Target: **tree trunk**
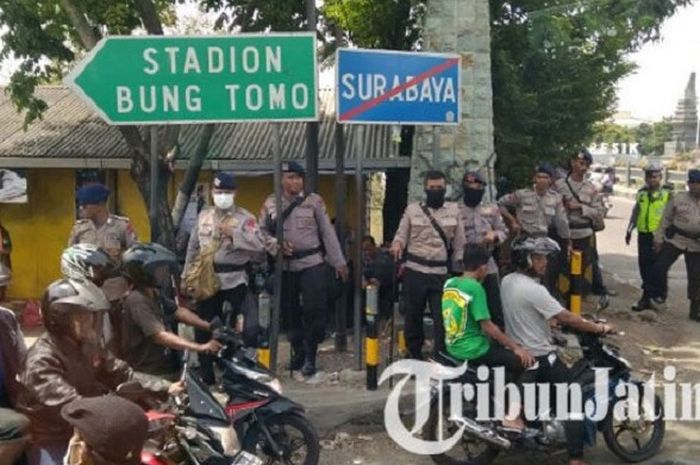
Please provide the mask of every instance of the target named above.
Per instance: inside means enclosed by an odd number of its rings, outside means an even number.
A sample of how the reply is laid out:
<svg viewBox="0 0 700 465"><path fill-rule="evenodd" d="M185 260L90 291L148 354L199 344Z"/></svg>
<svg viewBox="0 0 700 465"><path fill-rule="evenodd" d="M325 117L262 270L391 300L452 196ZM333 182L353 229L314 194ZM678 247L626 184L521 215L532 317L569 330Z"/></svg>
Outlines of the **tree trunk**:
<svg viewBox="0 0 700 465"><path fill-rule="evenodd" d="M179 188L171 214L174 229L180 228L179 227L190 198L195 188L198 177L209 149L210 142L216 127L214 124L206 124L203 129L195 153L189 158L188 167L184 178Z"/></svg>
<svg viewBox="0 0 700 465"><path fill-rule="evenodd" d="M166 133L163 139L164 145L160 151L159 164L159 187L157 207L157 225L151 225L152 229L159 231L158 242L170 248L175 248L174 230L169 206L167 200L167 190L171 174L163 160L163 153L176 143L179 132L179 127L165 129ZM132 161L130 172L132 178L137 185L148 211L150 207L149 203L150 189L149 137L143 138L137 126L120 126L119 129L129 148ZM62 0L63 7L77 31L86 50L90 50L97 44L99 37L96 32L89 24L85 15L75 0ZM154 5L151 0L136 0L135 3L147 32L153 35L163 35L163 30Z"/></svg>

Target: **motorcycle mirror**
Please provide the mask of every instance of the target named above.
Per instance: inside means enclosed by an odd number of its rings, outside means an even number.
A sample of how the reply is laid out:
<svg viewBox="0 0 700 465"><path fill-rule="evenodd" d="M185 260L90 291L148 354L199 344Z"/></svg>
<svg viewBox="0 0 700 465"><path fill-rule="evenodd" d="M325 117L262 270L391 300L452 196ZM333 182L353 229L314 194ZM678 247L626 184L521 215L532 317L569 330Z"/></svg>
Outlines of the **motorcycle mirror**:
<svg viewBox="0 0 700 465"><path fill-rule="evenodd" d="M140 399L144 395L145 391L143 387L139 382L134 380L135 381L128 381L117 386L115 393L119 396L123 398L131 400L136 399Z"/></svg>
<svg viewBox="0 0 700 465"><path fill-rule="evenodd" d="M596 309L596 314L599 314L608 308L610 303L610 300L607 294L603 294L605 295L601 295L598 301Z"/></svg>
<svg viewBox="0 0 700 465"><path fill-rule="evenodd" d="M227 327L231 327L231 319L233 312L233 310L230 302L226 301L223 303L222 310L222 315L224 316L225 326Z"/></svg>

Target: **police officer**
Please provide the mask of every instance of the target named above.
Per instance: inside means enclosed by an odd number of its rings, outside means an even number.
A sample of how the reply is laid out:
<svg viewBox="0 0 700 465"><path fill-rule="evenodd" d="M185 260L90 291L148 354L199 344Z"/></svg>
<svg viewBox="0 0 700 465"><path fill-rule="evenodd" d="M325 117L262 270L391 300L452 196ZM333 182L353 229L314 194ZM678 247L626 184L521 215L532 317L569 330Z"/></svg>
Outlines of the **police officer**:
<svg viewBox="0 0 700 465"><path fill-rule="evenodd" d="M669 269L682 253L685 258L687 277L687 294L690 301L690 309L689 316L691 320L700 321L700 170L694 169L688 171L688 191L675 194L666 205L660 226L656 230L654 234L654 247L658 254L650 284L649 295L651 299L651 307L657 309L663 306L662 302L664 287Z"/></svg>
<svg viewBox="0 0 700 465"><path fill-rule="evenodd" d="M433 323L434 356L445 350L444 331L441 306L442 287L450 271L461 263L465 242L465 231L458 205L454 202L445 202L446 188L446 175L439 171L430 171L425 175L424 186L427 201L411 203L406 208L392 243L391 253L396 261L405 256L406 262L403 278L406 306L404 330L410 357L416 359L422 359L423 331L423 313L427 301L431 311Z"/></svg>
<svg viewBox="0 0 700 465"><path fill-rule="evenodd" d="M590 263L592 270L592 279L591 290L593 294L601 296L616 295L615 291L607 289L603 282L596 245L594 225L602 223L605 215L605 208L602 197L593 183L585 179L585 175L593 161L592 154L585 148L576 152L570 159L569 171L565 177L557 180L554 188L562 195L568 216L573 248L583 252L584 263Z"/></svg>
<svg viewBox="0 0 700 465"><path fill-rule="evenodd" d="M458 204L462 221L465 228L465 234L466 244L483 245L491 254L497 245L502 243L508 238L508 232L497 204L482 202L485 191L486 181L478 172L466 172L463 177L463 202ZM503 313L500 298L498 268L493 257L491 257L488 264L488 274L482 283L486 292L488 306L492 321L500 327L504 328Z"/></svg>
<svg viewBox="0 0 700 465"><path fill-rule="evenodd" d="M516 236L521 235L525 238L537 238L551 236L559 241L566 250L571 249L570 229L562 196L551 188L554 170L549 164L543 163L535 167L532 187L517 190L502 197L498 202L502 215L508 222L511 232ZM560 252L559 258L555 257L549 261L546 276L546 286L551 293L556 294L556 283L559 270L566 267L567 252ZM515 215L511 214L511 209L515 210Z"/></svg>
<svg viewBox="0 0 700 465"><path fill-rule="evenodd" d="M214 269L220 284L219 291L213 296L198 303L198 313L201 318L210 322L217 317L222 318L222 308L225 302L229 303L234 315L243 314L243 305L248 290L250 266L255 262L263 262L265 258L265 240L253 215L245 209L236 204L237 185L234 177L231 173L220 172L215 175L212 192L214 206L202 210L190 236L184 267L183 277L189 272L192 262L202 249L217 240L219 245L214 257ZM205 355L200 358L201 374L205 382L211 385L215 382L211 356ZM206 343L211 336L208 330L195 329L195 338L197 342ZM254 335L246 333L246 341L250 344L254 343Z"/></svg>
<svg viewBox="0 0 700 465"><path fill-rule="evenodd" d="M327 213L323 198L315 193L304 194L304 169L298 162L282 162L282 209L281 216L276 210L275 194L271 194L264 202L259 219L263 233L270 239L274 238L277 221L282 220L284 244L277 244L282 247L284 258L284 267L282 282L283 317L287 327L292 351L290 365L291 370L301 370L304 376L311 376L316 373L316 357L318 344L323 340L328 300L329 270L325 260L334 268L336 276L345 282L348 277L348 269L338 240Z"/></svg>
<svg viewBox="0 0 700 465"><path fill-rule="evenodd" d="M137 236L128 218L111 214L107 206L110 190L101 184L90 184L80 188L77 193L77 199L79 206L81 218L73 225L68 242L68 246L84 243L93 244L107 252L118 263L122 253L128 248L137 242ZM102 288L108 300L114 302L121 298L127 289L125 280L121 277L106 279Z"/></svg>
<svg viewBox="0 0 700 465"><path fill-rule="evenodd" d="M638 256L638 263L642 281L643 294L639 301L632 306L632 310L639 311L650 308L649 288L651 284L653 268L658 257L654 249L654 234L660 225L665 207L671 197L671 191L661 188L662 173L660 165L650 164L644 169L646 185L637 192L635 203L628 226L625 241L629 246L633 230L636 228L638 232L637 240ZM661 298L665 300L667 292L667 282L658 283L661 290Z"/></svg>

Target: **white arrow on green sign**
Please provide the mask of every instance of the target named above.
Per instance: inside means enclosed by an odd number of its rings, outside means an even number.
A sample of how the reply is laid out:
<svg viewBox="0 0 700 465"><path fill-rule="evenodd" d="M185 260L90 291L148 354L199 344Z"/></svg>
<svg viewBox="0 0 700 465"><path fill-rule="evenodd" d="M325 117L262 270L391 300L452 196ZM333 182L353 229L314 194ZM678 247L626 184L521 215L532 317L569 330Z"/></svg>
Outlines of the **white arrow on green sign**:
<svg viewBox="0 0 700 465"><path fill-rule="evenodd" d="M317 72L315 34L311 33L220 36L118 36L102 39L66 78L66 83L80 93L110 125L262 121L312 121L318 119Z"/></svg>

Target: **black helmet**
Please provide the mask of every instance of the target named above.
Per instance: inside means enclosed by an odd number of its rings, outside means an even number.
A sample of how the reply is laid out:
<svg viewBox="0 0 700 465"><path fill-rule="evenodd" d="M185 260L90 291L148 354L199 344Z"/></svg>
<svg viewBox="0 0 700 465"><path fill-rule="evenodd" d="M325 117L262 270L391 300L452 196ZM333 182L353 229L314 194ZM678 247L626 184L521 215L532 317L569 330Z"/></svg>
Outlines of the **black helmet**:
<svg viewBox="0 0 700 465"><path fill-rule="evenodd" d="M50 334L58 335L70 330L70 321L69 314L73 312L103 312L109 309L110 305L102 291L92 282L85 280L61 279L49 285L42 298L41 311L46 329Z"/></svg>
<svg viewBox="0 0 700 465"><path fill-rule="evenodd" d="M60 266L62 274L68 279L82 280L86 279L94 282L96 279L109 277L113 275L118 267L115 261L103 250L92 244L83 243L74 245L69 247L62 253Z"/></svg>
<svg viewBox="0 0 700 465"><path fill-rule="evenodd" d="M168 267L171 271L176 269L178 264L177 255L162 245L155 243L141 243L134 245L125 251L122 256L122 265L123 273L136 287L157 287L162 283L159 283L156 274L156 270L160 267Z"/></svg>
<svg viewBox="0 0 700 465"><path fill-rule="evenodd" d="M553 239L546 237L541 237L537 238L527 238L514 241L511 247L511 259L514 265L519 268L529 268L532 264L531 259L531 255L535 254L540 255L549 255L560 251L559 245Z"/></svg>

